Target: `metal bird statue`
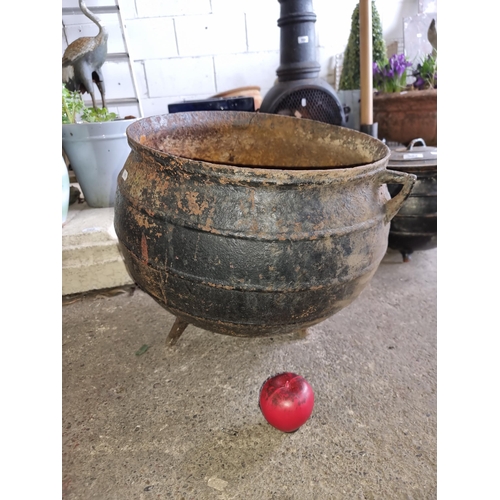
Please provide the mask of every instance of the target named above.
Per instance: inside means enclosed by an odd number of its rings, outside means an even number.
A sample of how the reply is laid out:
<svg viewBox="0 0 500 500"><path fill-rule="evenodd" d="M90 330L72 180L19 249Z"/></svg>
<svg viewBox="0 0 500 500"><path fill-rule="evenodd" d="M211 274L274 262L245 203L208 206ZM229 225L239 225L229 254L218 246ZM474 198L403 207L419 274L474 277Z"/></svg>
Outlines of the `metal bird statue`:
<svg viewBox="0 0 500 500"><path fill-rule="evenodd" d="M428 29L427 36L430 43L433 48L433 52L432 53L435 58L437 54L437 34L436 23L435 19L432 19Z"/></svg>
<svg viewBox="0 0 500 500"><path fill-rule="evenodd" d="M106 108L105 95L105 87L101 68L105 61L107 56L107 46L108 34L104 26L100 24L99 19L92 14L87 7L84 0L79 0L79 5L82 13L98 26L99 30L98 34L94 37L81 37L72 42L65 50L62 59L62 80L70 91L88 92L91 96L93 107L97 109L94 92L94 88L93 83L95 82L100 92L102 101L102 107Z"/></svg>

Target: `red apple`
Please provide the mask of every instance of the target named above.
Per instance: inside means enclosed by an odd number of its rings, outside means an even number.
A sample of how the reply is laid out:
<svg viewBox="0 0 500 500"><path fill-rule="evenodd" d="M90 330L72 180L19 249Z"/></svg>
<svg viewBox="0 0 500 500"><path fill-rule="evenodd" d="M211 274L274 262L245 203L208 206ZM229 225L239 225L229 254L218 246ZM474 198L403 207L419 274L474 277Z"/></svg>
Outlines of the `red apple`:
<svg viewBox="0 0 500 500"><path fill-rule="evenodd" d="M312 388L305 378L294 373L286 372L271 377L266 380L261 388L259 400L259 405L263 415L269 424L281 431L286 432L293 432L302 426L309 418L312 412L314 404L314 393Z"/></svg>

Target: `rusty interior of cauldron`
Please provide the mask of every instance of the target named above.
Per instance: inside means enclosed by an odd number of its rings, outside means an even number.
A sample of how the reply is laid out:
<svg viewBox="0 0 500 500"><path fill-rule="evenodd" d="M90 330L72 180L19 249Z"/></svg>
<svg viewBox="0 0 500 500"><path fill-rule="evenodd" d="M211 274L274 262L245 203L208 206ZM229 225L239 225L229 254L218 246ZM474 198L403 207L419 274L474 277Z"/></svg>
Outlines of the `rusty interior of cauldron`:
<svg viewBox="0 0 500 500"><path fill-rule="evenodd" d="M224 165L279 169L318 169L349 168L373 163L389 157L389 149L380 141L368 135L349 129L316 121L276 115L244 112L216 111L180 113L155 116L137 121L128 128L127 133L130 141L163 153L189 159Z"/></svg>

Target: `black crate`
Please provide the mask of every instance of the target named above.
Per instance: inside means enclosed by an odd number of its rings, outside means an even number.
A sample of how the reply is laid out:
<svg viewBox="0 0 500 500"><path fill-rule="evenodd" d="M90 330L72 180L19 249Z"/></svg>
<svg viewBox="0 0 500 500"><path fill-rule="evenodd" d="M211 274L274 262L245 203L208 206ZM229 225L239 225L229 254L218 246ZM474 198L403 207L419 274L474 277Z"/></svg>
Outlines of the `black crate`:
<svg viewBox="0 0 500 500"><path fill-rule="evenodd" d="M195 100L169 104L168 107L168 112L172 113L198 111L248 111L253 112L255 110L253 97L231 97L229 98L213 98L202 100Z"/></svg>

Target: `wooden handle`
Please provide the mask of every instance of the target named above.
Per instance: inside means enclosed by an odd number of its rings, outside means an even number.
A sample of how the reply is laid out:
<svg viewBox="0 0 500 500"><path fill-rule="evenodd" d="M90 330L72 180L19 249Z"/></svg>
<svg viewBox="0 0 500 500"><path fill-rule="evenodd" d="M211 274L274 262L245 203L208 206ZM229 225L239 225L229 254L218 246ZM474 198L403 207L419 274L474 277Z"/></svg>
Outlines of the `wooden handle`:
<svg viewBox="0 0 500 500"><path fill-rule="evenodd" d="M373 125L373 75L372 48L373 44L372 37L372 13L371 0L360 0L360 95L361 102L360 105L360 125Z"/></svg>

